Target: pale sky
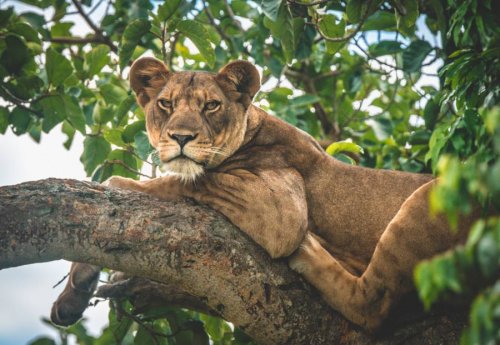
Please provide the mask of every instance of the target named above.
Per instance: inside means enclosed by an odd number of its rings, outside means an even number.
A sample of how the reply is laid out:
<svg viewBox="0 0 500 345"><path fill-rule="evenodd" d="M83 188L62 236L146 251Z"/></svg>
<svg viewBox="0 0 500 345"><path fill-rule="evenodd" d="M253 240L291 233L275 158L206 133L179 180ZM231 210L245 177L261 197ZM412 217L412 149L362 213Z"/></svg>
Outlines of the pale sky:
<svg viewBox="0 0 500 345"><path fill-rule="evenodd" d="M27 343L35 337L41 335L52 335L57 339L57 333L40 321L40 317L49 317L51 305L63 288L63 283L55 289L51 288L69 271L69 262L62 260L48 263L36 264L0 270L0 345L19 345ZM0 135L0 186L53 177L87 180L79 157L83 149L83 139L81 135L77 135L70 151L64 148L62 144L66 139L57 126L48 134L42 136L42 140L39 145L26 135L16 137L9 129L5 135ZM86 323L93 334L97 335L107 323L107 303L99 303L97 307L89 307L84 315L89 319Z"/></svg>

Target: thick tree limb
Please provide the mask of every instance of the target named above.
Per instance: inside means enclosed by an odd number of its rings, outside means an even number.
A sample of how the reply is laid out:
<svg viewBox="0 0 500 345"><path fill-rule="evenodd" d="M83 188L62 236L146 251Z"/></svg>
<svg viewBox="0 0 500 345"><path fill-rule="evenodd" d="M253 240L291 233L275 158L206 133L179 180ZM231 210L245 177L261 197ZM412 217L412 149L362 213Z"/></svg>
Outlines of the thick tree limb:
<svg viewBox="0 0 500 345"><path fill-rule="evenodd" d="M137 277L99 290L102 296L133 296L138 305L147 306L149 297L169 303L193 307L218 314L240 327L261 344L452 344L456 343L463 324L463 313L452 312L447 315L428 315L406 325L390 326L383 335L373 338L358 330L325 305L315 291L288 267L285 260L271 260L265 252L215 211L190 201L162 202L144 194L110 189L97 184L70 180L51 179L0 188L0 269L38 262L63 259L101 265L125 272L129 275L145 277L160 283ZM415 308L396 312L398 320L408 320L403 315L415 316Z"/></svg>

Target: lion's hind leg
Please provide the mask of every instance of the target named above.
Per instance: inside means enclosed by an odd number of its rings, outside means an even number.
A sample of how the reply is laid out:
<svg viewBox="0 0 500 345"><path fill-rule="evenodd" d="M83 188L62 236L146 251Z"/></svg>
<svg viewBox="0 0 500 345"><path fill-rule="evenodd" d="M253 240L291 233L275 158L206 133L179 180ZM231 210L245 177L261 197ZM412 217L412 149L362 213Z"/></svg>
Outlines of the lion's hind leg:
<svg viewBox="0 0 500 345"><path fill-rule="evenodd" d="M370 330L377 328L380 322L387 313L391 299L384 288L383 284L370 282L363 280L347 271L312 235L308 234L301 246L289 261L290 267L300 273L313 285L318 289L328 304L352 322Z"/></svg>
<svg viewBox="0 0 500 345"><path fill-rule="evenodd" d="M327 251L320 244L313 236L308 235L304 242L290 260L290 266L301 274L320 291L327 302L351 321L369 330L375 330L383 322L393 305L399 300L401 296L412 290L412 282L413 270L417 263L449 248L458 242L461 238L451 232L444 217L430 217L428 207L428 194L432 184L428 183L417 190L403 203L400 210L389 224L378 242L371 260L364 273L359 277L352 275Z"/></svg>

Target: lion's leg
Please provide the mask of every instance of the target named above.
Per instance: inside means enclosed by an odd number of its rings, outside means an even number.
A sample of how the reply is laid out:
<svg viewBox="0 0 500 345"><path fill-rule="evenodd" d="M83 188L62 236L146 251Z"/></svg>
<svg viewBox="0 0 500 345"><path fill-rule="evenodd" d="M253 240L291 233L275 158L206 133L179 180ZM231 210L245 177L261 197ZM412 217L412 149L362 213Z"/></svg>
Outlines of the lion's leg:
<svg viewBox="0 0 500 345"><path fill-rule="evenodd" d="M51 320L56 324L66 326L73 324L81 318L83 313L88 306L90 300L97 286L100 271L100 267L87 264L73 262L71 268L67 284L62 292L52 306L51 315Z"/></svg>
<svg viewBox="0 0 500 345"><path fill-rule="evenodd" d="M183 191L187 186L181 182L179 178L175 176L166 176L144 181L139 181L118 176L113 176L102 184L106 186L141 192L152 195L164 200L174 200L182 196L189 196Z"/></svg>
<svg viewBox="0 0 500 345"><path fill-rule="evenodd" d="M428 212L427 198L430 185L424 185L408 198L384 232L377 245L372 258L366 270L361 277L357 277L346 271L310 234L290 261L291 267L299 272L320 291L328 303L351 321L369 330L375 330L385 318L393 305L404 294L412 289L412 279L413 269L420 260L431 257L437 253L443 251L453 245L458 239L449 230L445 219L441 217L430 219Z"/></svg>

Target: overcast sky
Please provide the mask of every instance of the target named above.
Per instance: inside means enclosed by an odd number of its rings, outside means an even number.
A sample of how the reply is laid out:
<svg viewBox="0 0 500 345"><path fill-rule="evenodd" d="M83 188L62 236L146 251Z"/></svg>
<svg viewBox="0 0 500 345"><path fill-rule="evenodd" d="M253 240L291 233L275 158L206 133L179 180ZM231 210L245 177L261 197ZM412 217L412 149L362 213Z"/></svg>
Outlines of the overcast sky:
<svg viewBox="0 0 500 345"><path fill-rule="evenodd" d="M63 283L55 289L51 288L69 271L69 262L62 260L48 263L29 265L0 271L0 345L18 345L25 344L37 336L44 334L57 336L52 329L41 322L40 318L49 316L51 305L63 288ZM82 164L79 160L83 147L81 135L77 136L70 151L66 150L62 144L65 140L65 136L60 132L60 128L56 127L47 135L43 135L41 143L37 144L27 135L16 137L9 129L5 135L0 135L0 185L8 185L51 177L86 179ZM107 303L101 303L96 307L89 308L85 314L89 319L87 323L92 333L98 334L107 321Z"/></svg>

